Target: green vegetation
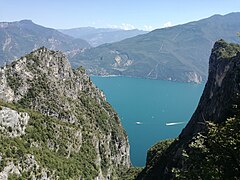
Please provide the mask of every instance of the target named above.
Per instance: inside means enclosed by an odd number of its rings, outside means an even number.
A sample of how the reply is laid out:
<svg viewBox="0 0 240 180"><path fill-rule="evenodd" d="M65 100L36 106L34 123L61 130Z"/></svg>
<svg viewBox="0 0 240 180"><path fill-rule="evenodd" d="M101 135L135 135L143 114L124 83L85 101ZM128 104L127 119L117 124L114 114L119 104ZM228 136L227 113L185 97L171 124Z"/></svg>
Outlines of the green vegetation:
<svg viewBox="0 0 240 180"><path fill-rule="evenodd" d="M127 170L123 172L119 175L120 178L118 179L123 180L132 180L136 179L137 175L143 170L143 168L137 167L132 167Z"/></svg>
<svg viewBox="0 0 240 180"><path fill-rule="evenodd" d="M86 72L86 70L81 66L79 66L75 71L74 69L75 72L78 71L82 74L85 74Z"/></svg>
<svg viewBox="0 0 240 180"><path fill-rule="evenodd" d="M45 168L55 175L60 177L60 179L70 179L68 178L78 179L80 174L82 178L93 179L98 175L98 168L95 164L96 156L93 145L89 138L81 142L76 134L79 130L70 124L48 116L46 116L28 109L23 109L18 106L0 101L0 105L9 107L18 111L28 112L31 118L25 134L24 136L16 138L10 138L0 135L0 151L2 154L1 169L9 162L14 162L16 165L22 162L26 158L26 154L30 154L34 156L41 168ZM27 173L22 175L22 178L29 178L30 174ZM36 175L40 172L35 172ZM68 149L70 145L72 148Z"/></svg>
<svg viewBox="0 0 240 180"><path fill-rule="evenodd" d="M219 125L213 123L209 123L208 126L209 130L207 134L199 134L194 138L192 142L189 146L190 150L182 152L185 158L185 160L183 169L173 169L177 179L233 179L239 179L240 175L240 156L239 158L240 150L240 118L230 118L226 122Z"/></svg>
<svg viewBox="0 0 240 180"><path fill-rule="evenodd" d="M50 89L48 85L48 81L46 80L44 76L40 76L37 81L27 82L29 83L31 88L28 91L24 96L18 103L24 107L27 108L31 107L40 97L39 96L46 94L51 94ZM54 107L53 105L52 109Z"/></svg>
<svg viewBox="0 0 240 180"><path fill-rule="evenodd" d="M26 135L24 135L23 139L15 139L25 146L19 148L22 154L33 154L42 167L55 171L55 175L61 177L61 179L78 178L74 175L80 175L88 179L92 179L97 176L99 167L96 167L95 162L97 156L95 148L92 141L94 135L101 136L98 128L105 133L112 133L117 135L120 129L113 128L115 123L109 124L108 116L106 112L99 107L99 105L86 96L83 96L82 101L86 109L79 109L78 115L80 116L88 111L89 118L86 122L82 117L81 119L85 122L80 122L85 124L82 129L83 136L82 139L85 140L81 143L77 138L73 138L80 129L76 126L55 118L51 118L30 110L22 109L21 102L31 102L31 100L24 99L24 101L20 101L20 104L15 105L2 102L0 105L9 107L16 110L27 112L30 114L31 119L26 130ZM110 165L109 158L105 155L106 149L105 144L99 148L102 161L101 167L105 176ZM40 153L38 148L33 147L29 149L27 149L36 143L42 148ZM114 147L115 143L111 141L110 145L114 154L116 146ZM65 158L69 155L69 144L73 148L69 158ZM79 152L74 152L78 147L82 147ZM2 139L2 141L11 144L6 139ZM53 147L46 146L49 142ZM9 153L9 157L13 157L15 156ZM6 148L6 143L1 146ZM94 125L94 120L98 124ZM19 149L18 145L15 149ZM1 148L0 152L3 152Z"/></svg>
<svg viewBox="0 0 240 180"><path fill-rule="evenodd" d="M240 81L239 60L240 45L236 44L229 44L222 40L218 40L214 45L210 58L209 77L199 104L190 121L179 136L178 140L174 141L166 150L160 152L160 156L150 153L146 168L139 174L138 178L161 179L214 179L218 180L227 179L239 179L240 175L240 130L239 91L240 93L239 85ZM220 85L219 83L219 79L221 79ZM153 148L153 152L157 148Z"/></svg>
<svg viewBox="0 0 240 180"><path fill-rule="evenodd" d="M150 166L154 164L154 158L156 158L162 155L163 155L163 152L164 154L166 150L174 140L175 139L166 139L168 140L164 140L159 142L153 146L148 150L147 156L147 160L148 164L147 166Z"/></svg>
<svg viewBox="0 0 240 180"><path fill-rule="evenodd" d="M113 179L117 178L119 174L129 166L128 155L124 150L128 148L127 137L120 123L120 121L116 113L108 103L104 99L100 91L94 86L82 67L72 71L67 60L62 53L51 51L43 47L21 58L5 68L5 72L7 80L6 86L9 86L14 92L13 103L7 103L0 100L0 107L5 106L20 112L27 112L30 118L25 130L25 134L18 137L8 137L2 134L0 136L0 142L1 170L10 163L22 168L20 178L24 179L37 177L38 178L45 173L52 179L94 179L101 173L106 179L108 175ZM13 179L16 177L13 173L9 179ZM12 127L8 127L8 131L12 131Z"/></svg>
<svg viewBox="0 0 240 180"><path fill-rule="evenodd" d="M11 88L12 89L15 91L18 91L16 90L20 87L21 83L21 79L19 77L15 76L7 76L7 82L8 84Z"/></svg>
<svg viewBox="0 0 240 180"><path fill-rule="evenodd" d="M70 124L61 120L40 114L40 113L27 109L21 108L21 102L32 102L25 100L20 102L20 104L11 104L0 101L0 105L9 107L18 111L28 112L31 118L28 124L25 135L19 138L10 139L1 135L1 145L0 152L3 153L3 165L10 161L18 162L20 157L15 153L11 153L14 146L14 152L21 152L22 156L26 154L30 154L34 155L41 168L46 168L49 170L61 179L67 179L72 178L77 179L80 174L82 178L93 179L97 176L99 169L95 164L97 156L95 148L92 141L93 136L101 136L100 132L117 134L120 129L113 128L115 123L109 124L108 116L106 112L100 108L98 104L94 103L91 99L86 96L85 95L81 102L86 106L86 110L82 109L79 109L78 115L80 116L88 111L89 119L85 121L81 118L84 122L80 122L85 124L82 129L79 129L77 125ZM107 149L104 145L99 147L101 159L101 167L104 175L108 174L106 170L110 167L109 157L105 155ZM111 140L110 145L113 154L115 151L115 142ZM82 132L82 136L83 142L76 136L77 132ZM23 178L30 177L27 173ZM94 120L97 124L94 125ZM70 145L71 149L68 149ZM39 147L41 148L39 152Z"/></svg>
<svg viewBox="0 0 240 180"><path fill-rule="evenodd" d="M169 78L174 81L182 81L187 82L197 80L190 77L189 73L195 72L197 75L202 77L203 81L207 80L208 62L212 47L212 43L222 38L231 42L239 42L239 37L236 36L236 32L239 31L238 25L239 21L240 13L234 13L223 16L215 16L191 23L184 24L180 26L175 26L170 28L158 29L146 34L127 39L116 43L106 44L80 52L71 59L71 63L77 68L81 62L87 70L93 74L98 75L110 74L127 76L169 80ZM122 63L116 67L113 66L116 57L121 57ZM128 60L132 61L132 65L126 66Z"/></svg>
<svg viewBox="0 0 240 180"><path fill-rule="evenodd" d="M232 43L228 43L223 40L219 40L217 43L217 46L220 46L221 48L216 47L219 49L215 52L215 53L219 60L224 60L226 59L231 60L232 57L236 56L237 53L240 52L240 45Z"/></svg>
<svg viewBox="0 0 240 180"><path fill-rule="evenodd" d="M116 113L108 103L103 100L98 91L93 85L89 78L84 73L85 71L81 68L74 71L74 77L66 78L65 81L49 73L52 69L47 67L37 57L39 52L35 52L35 55L32 53L26 56L27 60L26 69L23 71L32 74L32 79L28 80L14 69L18 62L13 63L7 70L8 85L12 88L15 94L21 94L22 98L13 104L0 101L0 106L6 106L21 112L26 112L31 116L25 131L27 133L20 137L11 139L1 134L0 144L2 143L0 150L3 158L2 163L2 169L10 162L14 162L14 165L23 164L29 154L34 156L39 168L32 169L25 173L21 172L23 179L36 176L40 173L42 169L47 170L49 175L63 179L77 179L80 177L86 179L94 179L99 173L101 168L102 174L106 177L111 170L111 178L116 178L120 172L126 168L120 164L116 164L112 158L120 152L118 148L127 141L125 132L122 128L118 117ZM22 87L27 85L28 89L23 94ZM97 158L101 158L101 161L96 165ZM79 91L79 83L84 88ZM64 59L60 59L61 63L65 64ZM15 152L20 152L21 156ZM64 73L72 73L68 71ZM98 144L99 148L95 148ZM11 178L15 178L14 174ZM35 173L30 174L30 171Z"/></svg>

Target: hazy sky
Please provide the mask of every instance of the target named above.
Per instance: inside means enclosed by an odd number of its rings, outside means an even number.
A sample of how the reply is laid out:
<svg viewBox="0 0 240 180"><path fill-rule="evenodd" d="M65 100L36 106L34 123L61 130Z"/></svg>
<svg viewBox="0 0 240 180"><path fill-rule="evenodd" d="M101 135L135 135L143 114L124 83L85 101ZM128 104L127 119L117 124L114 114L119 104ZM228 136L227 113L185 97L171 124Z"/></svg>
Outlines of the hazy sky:
<svg viewBox="0 0 240 180"><path fill-rule="evenodd" d="M112 27L130 29L134 28L145 29L162 28L160 27L182 24L191 21L197 20L208 17L215 14L226 14L232 12L240 12L240 0L0 0L0 21L16 21L24 19L31 19L36 23L47 27L58 28L67 28L91 26L98 27Z"/></svg>

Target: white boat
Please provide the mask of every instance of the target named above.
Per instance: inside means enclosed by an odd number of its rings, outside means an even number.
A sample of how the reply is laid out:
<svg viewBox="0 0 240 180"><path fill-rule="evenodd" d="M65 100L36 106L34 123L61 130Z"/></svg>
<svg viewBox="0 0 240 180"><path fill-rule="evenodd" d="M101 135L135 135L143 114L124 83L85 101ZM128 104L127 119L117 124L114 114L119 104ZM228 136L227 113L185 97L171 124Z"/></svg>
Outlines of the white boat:
<svg viewBox="0 0 240 180"><path fill-rule="evenodd" d="M136 122L137 126L138 125L144 124L141 122Z"/></svg>

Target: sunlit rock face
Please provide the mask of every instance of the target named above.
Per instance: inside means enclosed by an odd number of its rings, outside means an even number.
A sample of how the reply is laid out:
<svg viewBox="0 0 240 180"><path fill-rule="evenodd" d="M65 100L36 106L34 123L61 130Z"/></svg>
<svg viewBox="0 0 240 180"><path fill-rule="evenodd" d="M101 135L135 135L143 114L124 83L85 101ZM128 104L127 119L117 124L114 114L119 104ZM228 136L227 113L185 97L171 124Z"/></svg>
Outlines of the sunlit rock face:
<svg viewBox="0 0 240 180"><path fill-rule="evenodd" d="M105 95L93 84L89 77L81 67L75 70L72 69L64 54L58 51L53 51L46 48L42 47L4 67L0 68L0 99L0 129L3 133L1 137L0 141L6 149L0 149L3 165L0 176L5 177L13 176L26 178L47 179L55 179L59 178L68 179L114 179L118 178L122 171L130 167L129 148L128 138L120 122L118 115L106 101ZM22 161L27 161L29 165L22 165ZM10 143L14 146L12 148L6 145ZM43 154L39 154L39 149L43 152ZM15 161L9 161L11 157Z"/></svg>

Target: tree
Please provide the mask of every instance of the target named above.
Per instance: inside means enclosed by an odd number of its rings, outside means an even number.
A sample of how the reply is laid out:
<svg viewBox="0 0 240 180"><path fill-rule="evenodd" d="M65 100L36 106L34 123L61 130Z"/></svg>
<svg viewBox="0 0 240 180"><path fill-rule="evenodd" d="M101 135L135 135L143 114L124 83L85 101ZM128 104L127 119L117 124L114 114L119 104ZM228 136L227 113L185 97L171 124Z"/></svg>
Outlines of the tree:
<svg viewBox="0 0 240 180"><path fill-rule="evenodd" d="M181 169L173 169L177 179L235 179L239 179L240 175L240 119L236 118L230 118L225 122L221 124L208 123L208 132L204 135L200 133L188 144L189 148L187 152L183 150L184 161Z"/></svg>

